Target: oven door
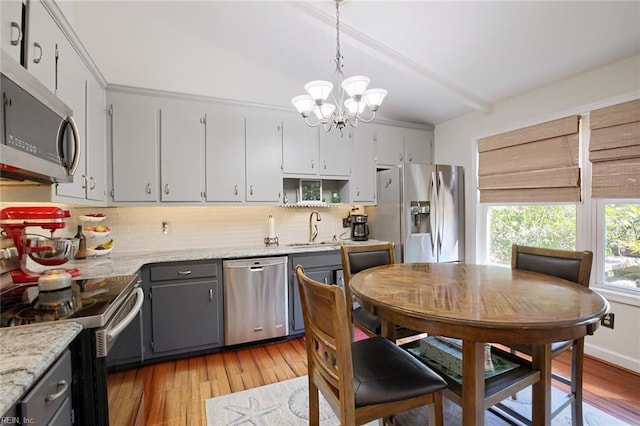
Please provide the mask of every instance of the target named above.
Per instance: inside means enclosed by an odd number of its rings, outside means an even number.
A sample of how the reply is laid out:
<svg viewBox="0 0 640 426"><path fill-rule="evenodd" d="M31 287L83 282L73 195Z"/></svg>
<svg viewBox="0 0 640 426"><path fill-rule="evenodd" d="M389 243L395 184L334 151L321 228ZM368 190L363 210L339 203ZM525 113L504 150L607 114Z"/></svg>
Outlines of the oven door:
<svg viewBox="0 0 640 426"><path fill-rule="evenodd" d="M144 299L144 293L141 287L137 287L127 298L117 312L113 316L111 320L102 328L96 330L96 353L98 358L106 357L115 342L117 338L136 317L141 310Z"/></svg>

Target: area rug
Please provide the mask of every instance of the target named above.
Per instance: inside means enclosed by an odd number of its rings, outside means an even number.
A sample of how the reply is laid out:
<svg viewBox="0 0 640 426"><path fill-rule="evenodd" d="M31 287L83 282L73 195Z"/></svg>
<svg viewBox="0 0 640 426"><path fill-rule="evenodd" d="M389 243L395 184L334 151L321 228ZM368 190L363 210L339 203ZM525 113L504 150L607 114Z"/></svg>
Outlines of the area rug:
<svg viewBox="0 0 640 426"><path fill-rule="evenodd" d="M206 401L207 426L231 425L235 426L246 425L261 426L308 425L308 393L307 376L293 379L244 391L213 398ZM629 425L585 403L583 408L584 412L584 424L594 426L622 426ZM428 414L426 406L400 414L398 422L403 425L427 425ZM461 424L461 410L459 406L445 398L444 408L445 426L456 426ZM321 395L320 400L320 417L322 426L333 426L341 424ZM508 402L516 411L528 414L530 410L530 387L518 393L518 400ZM552 426L571 425L571 416L570 407L567 408L552 420ZM509 424L489 412L485 413L485 422L486 426L501 426ZM375 421L368 424L372 426L379 423Z"/></svg>

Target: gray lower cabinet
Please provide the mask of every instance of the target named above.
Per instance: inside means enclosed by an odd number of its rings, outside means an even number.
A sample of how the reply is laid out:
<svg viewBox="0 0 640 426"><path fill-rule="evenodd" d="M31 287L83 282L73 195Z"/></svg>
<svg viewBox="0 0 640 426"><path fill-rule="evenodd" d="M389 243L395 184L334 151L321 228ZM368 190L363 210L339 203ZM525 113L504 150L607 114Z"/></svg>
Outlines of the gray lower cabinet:
<svg viewBox="0 0 640 426"><path fill-rule="evenodd" d="M72 377L71 354L68 348L54 364L17 405L19 417L30 424L45 425L72 425L72 400L71 389Z"/></svg>
<svg viewBox="0 0 640 426"><path fill-rule="evenodd" d="M290 304L290 335L297 335L304 334L304 323L299 291L295 269L297 265L302 265L305 270L305 274L316 281L332 284L340 284L342 273L342 267L341 263L340 252L307 253L290 256Z"/></svg>
<svg viewBox="0 0 640 426"><path fill-rule="evenodd" d="M145 343L145 359L182 354L219 347L224 344L223 331L223 294L221 261L209 261L167 263L150 265L143 268L143 285L148 298L143 307L143 339Z"/></svg>

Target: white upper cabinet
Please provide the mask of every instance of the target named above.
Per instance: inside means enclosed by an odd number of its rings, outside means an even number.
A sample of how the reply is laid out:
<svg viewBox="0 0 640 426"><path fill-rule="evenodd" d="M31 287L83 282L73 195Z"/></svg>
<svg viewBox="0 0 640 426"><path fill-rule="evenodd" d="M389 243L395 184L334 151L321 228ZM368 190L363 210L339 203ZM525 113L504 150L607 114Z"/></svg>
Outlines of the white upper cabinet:
<svg viewBox="0 0 640 426"><path fill-rule="evenodd" d="M206 124L206 201L226 203L241 203L245 201L245 112L240 109L220 107L207 109Z"/></svg>
<svg viewBox="0 0 640 426"><path fill-rule="evenodd" d="M25 39L23 24L23 17L26 12L26 2L23 0L2 0L0 3L0 42L2 50L8 53L17 63L21 63L21 52L23 43Z"/></svg>
<svg viewBox="0 0 640 426"><path fill-rule="evenodd" d="M388 165L390 166L402 164L404 161L404 140L402 131L403 130L397 127L381 125L374 125L376 133L375 137L377 165Z"/></svg>
<svg viewBox="0 0 640 426"><path fill-rule="evenodd" d="M57 95L73 112L73 116L77 125L80 138L80 157L72 183L57 184L56 195L81 199L85 199L88 180L86 165L86 131L87 127L86 112L86 82L90 75L89 71L86 67L78 54L66 38L57 43L61 60L59 66L58 90Z"/></svg>
<svg viewBox="0 0 640 426"><path fill-rule="evenodd" d="M261 203L266 202L280 204L282 197L283 184L282 165L282 125L281 116L269 111L251 111L246 122L246 201Z"/></svg>
<svg viewBox="0 0 640 426"><path fill-rule="evenodd" d="M282 137L282 170L285 175L318 175L319 171L318 134L318 129L306 125L305 121L298 116L290 118L286 118L283 122Z"/></svg>
<svg viewBox="0 0 640 426"><path fill-rule="evenodd" d="M348 179L351 171L352 129L346 128L341 132L335 128L328 132L323 129L320 130L319 139L320 160L319 161L319 172L321 176L326 177L344 178Z"/></svg>
<svg viewBox="0 0 640 426"><path fill-rule="evenodd" d="M38 80L44 84L54 93L56 93L58 83L57 79L59 71L57 67L63 63L65 59L56 60L59 53L59 45L65 37L60 29L57 25L48 11L40 0L33 0L29 2L28 11L28 27L26 56L26 67Z"/></svg>
<svg viewBox="0 0 640 426"><path fill-rule="evenodd" d="M87 80L86 97L86 170L87 175L86 194L86 199L106 203L107 185L106 126L105 90L91 74Z"/></svg>
<svg viewBox="0 0 640 426"><path fill-rule="evenodd" d="M432 163L432 157L433 131L431 130L406 128L393 126L381 125L376 125L376 161L377 165L393 166L401 164L415 163L428 164Z"/></svg>
<svg viewBox="0 0 640 426"><path fill-rule="evenodd" d="M158 201L160 191L159 186L159 108L153 105L137 104L130 101L113 101L111 115L112 172L113 186L112 193L114 202L151 202Z"/></svg>
<svg viewBox="0 0 640 426"><path fill-rule="evenodd" d="M162 108L161 113L161 200L167 202L188 202L201 201L203 196L204 144L204 114L198 110L167 108Z"/></svg>
<svg viewBox="0 0 640 426"><path fill-rule="evenodd" d="M375 148L374 139L376 130L374 126L368 125L363 125L353 130L353 155L352 170L349 185L349 191L348 202L355 204L376 204L376 181Z"/></svg>
<svg viewBox="0 0 640 426"><path fill-rule="evenodd" d="M405 153L405 163L430 164L434 161L432 159L433 139L433 130L411 129L404 129Z"/></svg>

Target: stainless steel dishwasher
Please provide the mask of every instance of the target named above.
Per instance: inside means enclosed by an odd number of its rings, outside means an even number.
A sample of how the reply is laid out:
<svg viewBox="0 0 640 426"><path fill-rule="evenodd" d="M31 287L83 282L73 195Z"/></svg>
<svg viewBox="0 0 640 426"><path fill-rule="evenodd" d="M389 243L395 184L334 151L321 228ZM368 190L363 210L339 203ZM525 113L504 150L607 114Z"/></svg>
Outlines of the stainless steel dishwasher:
<svg viewBox="0 0 640 426"><path fill-rule="evenodd" d="M223 261L224 297L224 315L225 345L233 345L289 335L287 265L288 257L271 257L266 258Z"/></svg>

